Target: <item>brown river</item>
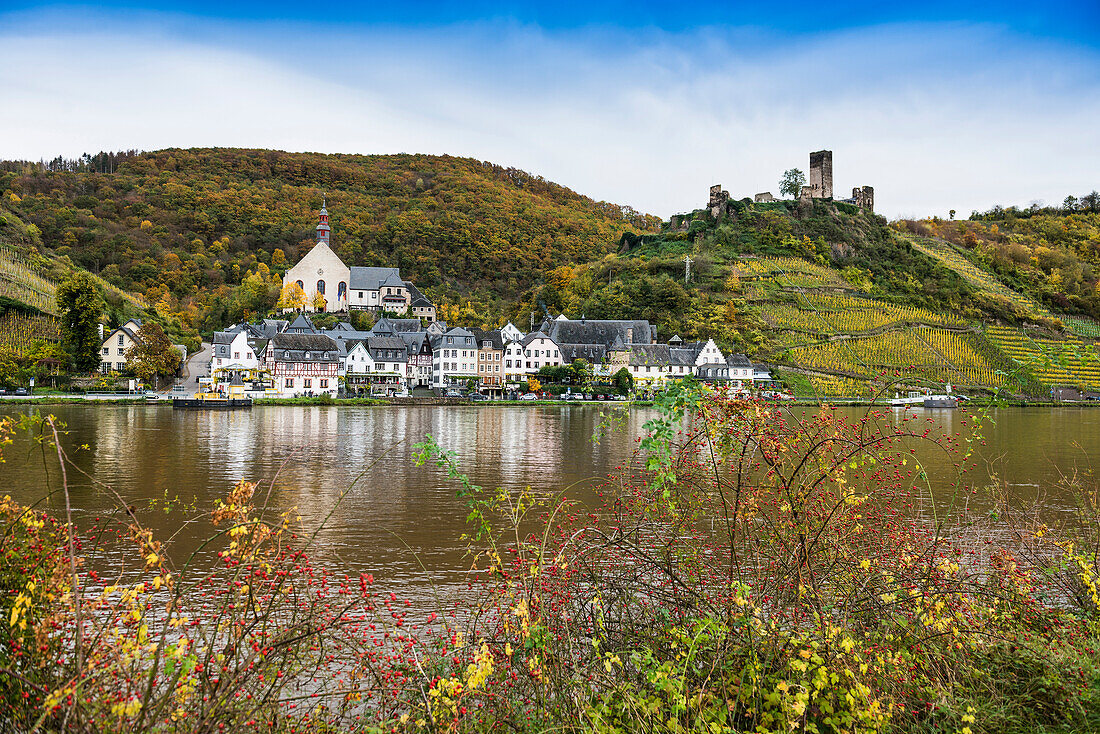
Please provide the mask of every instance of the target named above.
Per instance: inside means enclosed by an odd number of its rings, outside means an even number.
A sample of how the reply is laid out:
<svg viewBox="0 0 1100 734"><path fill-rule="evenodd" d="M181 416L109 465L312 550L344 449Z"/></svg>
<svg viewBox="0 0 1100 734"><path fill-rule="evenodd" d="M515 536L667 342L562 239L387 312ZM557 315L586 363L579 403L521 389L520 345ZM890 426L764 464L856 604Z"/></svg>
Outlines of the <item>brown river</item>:
<svg viewBox="0 0 1100 734"><path fill-rule="evenodd" d="M414 596L460 584L469 561L464 557L465 508L441 468L413 465L413 444L429 434L458 454L461 467L478 485L516 490L527 486L544 493L567 492L580 499L591 499L600 481L633 456L644 422L656 414L649 408L631 408L623 422L597 442L591 440L604 406L257 407L249 411L219 412L175 411L166 406L61 405L36 409L53 414L69 426L63 444L84 472L116 490L158 533L175 534L174 553L178 561L196 549L210 527L183 521L190 508L208 508L239 479L257 480L279 511L296 507L308 529L324 525L316 540L316 551L337 571L369 574ZM1088 468L1091 456L1100 456L1100 410L1079 408L1001 408L990 413L995 422L985 428L986 445L981 448L983 463L1007 482L1010 495L1025 503L1042 496L1050 514L1065 509L1065 496L1050 490L1060 474ZM5 450L6 463L0 464L0 492L22 502L64 510L59 494L43 499L46 485L57 487L57 460L23 438ZM86 525L113 506L107 491L70 471L72 501L80 524ZM931 450L924 459L934 494L949 494L950 465L942 454ZM928 411L946 431L964 431L965 411ZM0 404L0 416L30 409ZM989 470L977 472L972 481L988 482ZM165 500L182 509L164 513ZM854 417L863 410L845 407Z"/></svg>

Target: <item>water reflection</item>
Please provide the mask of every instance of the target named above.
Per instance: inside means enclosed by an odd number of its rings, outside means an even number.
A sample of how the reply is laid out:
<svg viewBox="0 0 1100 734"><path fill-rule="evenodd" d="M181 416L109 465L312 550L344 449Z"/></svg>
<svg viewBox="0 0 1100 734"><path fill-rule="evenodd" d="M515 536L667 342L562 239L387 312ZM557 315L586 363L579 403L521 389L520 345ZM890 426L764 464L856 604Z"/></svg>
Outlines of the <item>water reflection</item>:
<svg viewBox="0 0 1100 734"><path fill-rule="evenodd" d="M458 583L467 564L459 537L465 528L466 509L454 496L454 486L437 467L414 467L412 445L429 433L457 455L474 483L514 490L527 486L553 493L573 484L574 496L588 497L592 486L632 455L642 424L654 414L645 408L630 411L623 426L595 445L590 440L601 414L597 406L553 407L490 406L343 408L321 407L275 407L236 412L177 412L163 406L59 406L48 408L71 428L63 443L80 467L97 481L110 485L139 510L144 521L161 532L181 531L177 553L192 552L207 528L179 526L178 516L148 508L152 499L175 498L207 508L239 479L258 480L278 511L296 508L311 529L327 521L317 547L347 572L367 571L402 584ZM993 411L980 452L987 465L970 479L981 486L994 471L1004 478L1021 503L1043 495L1053 512L1069 500L1047 491L1059 475L1087 465L1091 454L1100 451L1100 412L1084 409L1013 408ZM0 465L0 480L19 502L39 499L46 480L57 481L55 464L24 440L7 451L8 463ZM75 506L88 518L111 506L106 493L78 477L72 493ZM937 494L948 495L953 459L935 451L922 456ZM943 430L962 435L974 421L964 410L924 412ZM897 422L906 413L890 409L886 417ZM354 484L342 503L338 498Z"/></svg>

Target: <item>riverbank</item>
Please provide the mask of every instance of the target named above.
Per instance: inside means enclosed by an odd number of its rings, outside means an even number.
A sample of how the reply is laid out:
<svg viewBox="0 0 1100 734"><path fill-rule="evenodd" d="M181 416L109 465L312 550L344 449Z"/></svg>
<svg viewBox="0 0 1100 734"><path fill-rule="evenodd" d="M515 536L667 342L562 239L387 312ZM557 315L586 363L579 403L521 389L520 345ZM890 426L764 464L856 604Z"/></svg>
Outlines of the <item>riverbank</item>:
<svg viewBox="0 0 1100 734"><path fill-rule="evenodd" d="M327 406L342 407L397 406L543 406L609 405L645 407L653 405L652 399L618 401L612 400L498 400L476 401L465 398L453 398L428 396L371 398L333 398L319 397L263 398L255 399L253 405L257 407L284 406ZM55 395L0 396L0 405L90 405L94 404L172 406L171 398L163 396L158 400L148 400L142 396L109 394ZM979 397L960 403L960 407L1084 408L1100 408L1100 401L1031 401L1016 399L994 399ZM830 406L892 408L888 402L849 398L813 399L807 397L776 401L780 405L806 407Z"/></svg>

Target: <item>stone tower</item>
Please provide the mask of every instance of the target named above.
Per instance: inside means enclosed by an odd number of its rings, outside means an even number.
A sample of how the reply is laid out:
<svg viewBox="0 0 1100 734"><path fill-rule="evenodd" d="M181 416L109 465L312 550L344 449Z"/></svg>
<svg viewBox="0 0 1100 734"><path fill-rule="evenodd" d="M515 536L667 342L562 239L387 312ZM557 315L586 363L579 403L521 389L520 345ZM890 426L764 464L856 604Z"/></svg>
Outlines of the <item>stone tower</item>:
<svg viewBox="0 0 1100 734"><path fill-rule="evenodd" d="M832 152L828 149L810 153L809 186L812 198L833 198L833 183Z"/></svg>

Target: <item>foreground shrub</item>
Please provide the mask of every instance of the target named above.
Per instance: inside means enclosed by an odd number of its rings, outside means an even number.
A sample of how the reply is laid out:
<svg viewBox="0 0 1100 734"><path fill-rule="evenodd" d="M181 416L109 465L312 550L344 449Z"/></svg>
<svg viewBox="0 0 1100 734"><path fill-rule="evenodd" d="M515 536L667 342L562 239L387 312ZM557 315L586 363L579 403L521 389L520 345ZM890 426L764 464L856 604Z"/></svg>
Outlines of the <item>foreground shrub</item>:
<svg viewBox="0 0 1100 734"><path fill-rule="evenodd" d="M443 609L424 610L374 587L370 575L348 578L312 564L293 512L273 513L255 483L241 482L206 516L213 533L202 549L177 568L165 542L145 530L120 500L120 513L77 536L70 526L5 501L2 577L7 628L0 643L2 691L19 727L53 730L253 730L815 732L1080 730L1096 726L1100 603L1095 566L1100 539L1095 487L1075 486L1081 501L1077 520L1057 528L1036 524L1031 513L1004 507L982 514L964 512L949 498L931 498L919 459L921 446L956 456L958 498L977 499L961 480L972 467L973 438L938 434L930 421L871 413L851 421L826 408L810 415L700 391L688 385L664 392L635 462L601 486L599 507L533 492L511 493L477 487L461 472L457 458L430 439L418 447L418 460L445 467L469 509L472 567L470 591ZM106 581L92 570L103 552L127 558L119 578ZM27 427L65 464L52 419Z"/></svg>

